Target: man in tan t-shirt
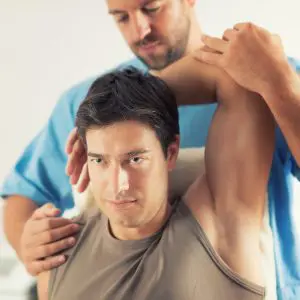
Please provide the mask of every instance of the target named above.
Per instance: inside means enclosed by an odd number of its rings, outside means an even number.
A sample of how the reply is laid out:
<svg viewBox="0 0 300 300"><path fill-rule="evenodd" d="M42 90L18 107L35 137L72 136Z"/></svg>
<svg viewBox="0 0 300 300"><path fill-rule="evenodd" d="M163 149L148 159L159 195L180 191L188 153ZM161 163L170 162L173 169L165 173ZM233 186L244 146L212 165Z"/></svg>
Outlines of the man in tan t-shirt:
<svg viewBox="0 0 300 300"><path fill-rule="evenodd" d="M92 192L99 209L88 210L77 219L83 226L75 247L67 251L68 261L56 270L40 275L39 282L41 299L103 299L146 300L243 299L248 300L263 299L264 294L259 237L264 213L266 188L272 159L274 144L274 122L268 107L261 97L242 88L220 70L198 62L187 56L158 75L170 86L155 76L142 74L136 70L116 71L103 76L94 82L78 111L76 123L79 133L87 148L89 172ZM186 99L194 99L198 91L197 103L214 98L215 88L219 104L210 129L205 154L205 174L200 174L182 198L168 201L168 174L175 166L179 148L179 135L178 112L174 94L179 105L190 104ZM189 76L198 81L194 86L197 91L185 88L177 92L178 80L186 81ZM175 81L172 74L177 74Z"/></svg>

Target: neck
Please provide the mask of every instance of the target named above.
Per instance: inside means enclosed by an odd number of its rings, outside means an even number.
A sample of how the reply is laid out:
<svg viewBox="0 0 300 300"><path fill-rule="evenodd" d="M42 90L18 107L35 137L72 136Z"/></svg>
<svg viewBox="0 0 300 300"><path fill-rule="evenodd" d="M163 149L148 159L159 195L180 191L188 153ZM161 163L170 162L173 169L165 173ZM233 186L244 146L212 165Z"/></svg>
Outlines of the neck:
<svg viewBox="0 0 300 300"><path fill-rule="evenodd" d="M167 200L158 211L154 217L148 222L139 227L131 228L118 225L120 224L109 223L111 234L116 238L120 240L140 240L148 237L154 234L160 230L167 220L171 212L171 206Z"/></svg>
<svg viewBox="0 0 300 300"><path fill-rule="evenodd" d="M199 24L197 20L197 17L194 11L192 13L190 30L188 43L187 44L186 50L184 54L185 55L186 55L202 47L203 47L203 43L201 39L203 33Z"/></svg>

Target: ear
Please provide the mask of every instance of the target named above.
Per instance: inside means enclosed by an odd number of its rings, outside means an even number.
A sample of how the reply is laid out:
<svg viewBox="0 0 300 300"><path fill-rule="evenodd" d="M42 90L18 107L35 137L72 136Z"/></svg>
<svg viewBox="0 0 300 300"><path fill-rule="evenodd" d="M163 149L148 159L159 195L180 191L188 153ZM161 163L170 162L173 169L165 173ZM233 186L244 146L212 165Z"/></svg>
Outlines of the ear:
<svg viewBox="0 0 300 300"><path fill-rule="evenodd" d="M180 138L178 134L176 137L176 140L169 145L168 150L167 157L168 171L172 171L175 168L178 155L179 151L180 143Z"/></svg>

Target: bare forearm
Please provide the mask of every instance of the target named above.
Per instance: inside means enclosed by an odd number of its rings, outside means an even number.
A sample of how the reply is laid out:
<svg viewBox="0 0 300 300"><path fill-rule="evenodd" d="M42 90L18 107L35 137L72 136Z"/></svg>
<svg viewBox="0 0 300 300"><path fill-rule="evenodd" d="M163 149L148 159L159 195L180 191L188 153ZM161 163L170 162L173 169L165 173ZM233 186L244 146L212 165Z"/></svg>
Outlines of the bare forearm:
<svg viewBox="0 0 300 300"><path fill-rule="evenodd" d="M20 258L20 241L24 226L26 222L30 217L34 211L38 206L31 200L21 196L12 196L8 197L5 201L4 212L4 230L7 238L12 247L14 248Z"/></svg>
<svg viewBox="0 0 300 300"><path fill-rule="evenodd" d="M48 298L49 281L50 275L50 271L47 271L40 273L37 278L37 283L38 299L41 300L47 300L49 297Z"/></svg>
<svg viewBox="0 0 300 300"><path fill-rule="evenodd" d="M261 94L262 94L285 138L290 150L299 167L300 165L300 77L287 65L286 70L283 74L282 79L273 84L268 86Z"/></svg>
<svg viewBox="0 0 300 300"><path fill-rule="evenodd" d="M206 64L194 59L191 55L188 55L158 73L152 73L163 79L168 85L175 95L177 100L178 105L187 105L211 103L216 101L216 79L220 71L216 67Z"/></svg>

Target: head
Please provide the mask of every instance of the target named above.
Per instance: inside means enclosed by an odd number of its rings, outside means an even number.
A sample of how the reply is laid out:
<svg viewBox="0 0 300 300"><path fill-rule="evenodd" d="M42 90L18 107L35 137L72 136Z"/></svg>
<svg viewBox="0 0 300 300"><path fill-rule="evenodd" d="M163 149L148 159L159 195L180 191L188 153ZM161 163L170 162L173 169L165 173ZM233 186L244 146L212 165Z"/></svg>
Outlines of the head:
<svg viewBox="0 0 300 300"><path fill-rule="evenodd" d="M160 70L185 55L188 50L192 33L198 25L196 25L193 8L195 0L107 0L108 10L113 17L119 29L125 40L135 55L141 59L151 69ZM200 42L199 34L198 38Z"/></svg>
<svg viewBox="0 0 300 300"><path fill-rule="evenodd" d="M125 228L142 228L164 213L168 205L167 191L168 187L168 174L175 166L179 145L179 135L178 112L175 98L164 82L154 76L143 74L133 68L110 73L101 77L94 82L85 100L81 105L77 113L76 124L79 134L86 146L88 155L88 167L93 195L101 211L109 217L110 224Z"/></svg>

